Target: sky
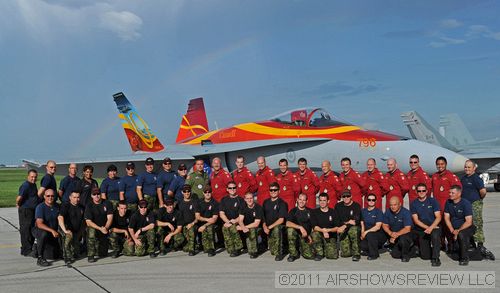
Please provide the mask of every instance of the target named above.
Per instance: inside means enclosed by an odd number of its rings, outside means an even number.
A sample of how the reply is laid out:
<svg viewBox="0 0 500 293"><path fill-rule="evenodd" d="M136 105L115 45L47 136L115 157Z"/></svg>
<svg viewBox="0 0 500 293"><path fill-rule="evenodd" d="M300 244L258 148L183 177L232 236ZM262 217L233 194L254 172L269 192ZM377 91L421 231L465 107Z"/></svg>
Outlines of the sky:
<svg viewBox="0 0 500 293"><path fill-rule="evenodd" d="M402 111L417 110L431 125L438 126L440 113L458 113L476 139L500 137L500 22L498 1L316 1L276 1L201 0L197 1L73 0L5 0L0 2L0 114L2 125L2 137L0 145L0 163L16 164L22 159L73 159L132 153L118 119L112 94L123 91L164 145L174 144L181 118L191 98L204 97L210 129L229 126L233 124L265 119L287 110L308 106L323 107L335 116L362 127L410 136L400 117Z"/></svg>

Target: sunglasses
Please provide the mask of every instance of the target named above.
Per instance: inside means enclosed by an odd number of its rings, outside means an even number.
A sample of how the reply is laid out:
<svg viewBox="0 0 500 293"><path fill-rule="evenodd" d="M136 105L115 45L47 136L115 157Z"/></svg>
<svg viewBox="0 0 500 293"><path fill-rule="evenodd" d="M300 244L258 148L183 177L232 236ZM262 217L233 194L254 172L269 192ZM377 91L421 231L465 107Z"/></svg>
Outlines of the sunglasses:
<svg viewBox="0 0 500 293"><path fill-rule="evenodd" d="M235 190L237 188L235 187L227 187L227 189L231 190Z"/></svg>
<svg viewBox="0 0 500 293"><path fill-rule="evenodd" d="M56 196L53 195L45 195L45 197L52 198Z"/></svg>
<svg viewBox="0 0 500 293"><path fill-rule="evenodd" d="M342 198L349 198L352 196L348 195L343 195Z"/></svg>
<svg viewBox="0 0 500 293"><path fill-rule="evenodd" d="M376 199L367 199L368 202L376 202Z"/></svg>
<svg viewBox="0 0 500 293"><path fill-rule="evenodd" d="M182 193L189 193L191 191L187 190L183 190Z"/></svg>
<svg viewBox="0 0 500 293"><path fill-rule="evenodd" d="M269 189L270 192L278 192L279 189Z"/></svg>
<svg viewBox="0 0 500 293"><path fill-rule="evenodd" d="M99 196L101 194L92 194L92 196Z"/></svg>
<svg viewBox="0 0 500 293"><path fill-rule="evenodd" d="M141 209L146 209L148 207L146 206L144 207L138 207Z"/></svg>
<svg viewBox="0 0 500 293"><path fill-rule="evenodd" d="M419 162L417 161L411 161L408 163L412 164L416 164Z"/></svg>
<svg viewBox="0 0 500 293"><path fill-rule="evenodd" d="M206 193L211 193L211 191L203 191L203 193L208 194Z"/></svg>
<svg viewBox="0 0 500 293"><path fill-rule="evenodd" d="M428 192L426 190L417 190L417 193L421 193Z"/></svg>

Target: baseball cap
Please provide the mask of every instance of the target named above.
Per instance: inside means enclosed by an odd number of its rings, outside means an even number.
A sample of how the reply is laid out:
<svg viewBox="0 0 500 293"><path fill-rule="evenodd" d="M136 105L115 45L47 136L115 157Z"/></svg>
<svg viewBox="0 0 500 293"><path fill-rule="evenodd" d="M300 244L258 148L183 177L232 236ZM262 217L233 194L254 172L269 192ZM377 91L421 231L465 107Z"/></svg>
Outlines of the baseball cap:
<svg viewBox="0 0 500 293"><path fill-rule="evenodd" d="M148 203L146 200L142 199L143 200L139 200L138 205L140 207L147 207Z"/></svg>
<svg viewBox="0 0 500 293"><path fill-rule="evenodd" d="M100 189L96 187L92 188L91 194L93 195L98 194L100 194Z"/></svg>
<svg viewBox="0 0 500 293"><path fill-rule="evenodd" d="M113 171L117 171L117 169L116 165L112 164L107 167L107 172Z"/></svg>
<svg viewBox="0 0 500 293"><path fill-rule="evenodd" d="M212 187L210 185L206 185L203 190L203 192L212 192Z"/></svg>
<svg viewBox="0 0 500 293"><path fill-rule="evenodd" d="M164 157L163 164L170 163L172 162L170 158L168 157L166 157L165 159Z"/></svg>
<svg viewBox="0 0 500 293"><path fill-rule="evenodd" d="M183 184L182 191L191 191L191 186L187 184L185 184L184 186Z"/></svg>
<svg viewBox="0 0 500 293"><path fill-rule="evenodd" d="M135 163L131 161L130 161L126 163L126 168L131 168L135 169Z"/></svg>
<svg viewBox="0 0 500 293"><path fill-rule="evenodd" d="M145 160L145 165L153 165L154 163L154 162L153 158L149 157Z"/></svg>
<svg viewBox="0 0 500 293"><path fill-rule="evenodd" d="M351 192L348 190L344 190L342 193L342 197L350 197L351 196Z"/></svg>
<svg viewBox="0 0 500 293"><path fill-rule="evenodd" d="M171 199L166 199L164 203L168 206L169 205L173 205L174 203L175 202Z"/></svg>
<svg viewBox="0 0 500 293"><path fill-rule="evenodd" d="M187 170L187 168L185 164L184 163L181 163L180 165L179 163L178 170Z"/></svg>

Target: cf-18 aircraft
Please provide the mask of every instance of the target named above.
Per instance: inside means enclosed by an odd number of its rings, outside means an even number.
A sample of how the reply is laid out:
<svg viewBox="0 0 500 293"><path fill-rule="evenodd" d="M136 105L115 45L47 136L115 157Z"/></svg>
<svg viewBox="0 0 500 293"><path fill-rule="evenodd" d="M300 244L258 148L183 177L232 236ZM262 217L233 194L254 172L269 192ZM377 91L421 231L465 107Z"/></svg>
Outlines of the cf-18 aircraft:
<svg viewBox="0 0 500 293"><path fill-rule="evenodd" d="M112 95L118 109L122 126L134 154L130 155L90 160L78 160L77 164L93 164L95 176L104 176L107 165L114 162L120 170L124 170L127 161L134 161L140 172L145 158L150 157L156 160L158 169L163 158L169 157L174 161L174 165L182 163L192 164L195 159L202 159L208 163L215 157L219 157L224 167L230 171L236 169L235 160L238 155L243 155L250 171L257 171L256 158L264 155L269 166L277 171L279 159L286 158L291 168L296 167L298 158L305 157L308 161L308 166L314 171L321 171L322 160L329 160L335 170L340 171L340 160L344 157L350 157L354 169L365 170L367 158L375 158L381 170L386 170L385 161L392 157L397 160L402 171L408 171L408 158L413 154L418 154L423 168L431 172L435 169L435 160L439 155L448 159L448 169L454 172L462 171L466 157L441 147L412 139L378 131L368 130L336 119L322 108L306 108L289 111L264 121L238 124L223 129L209 130L204 105L203 98L197 98L189 101L187 112L182 117L175 145L164 146L122 92ZM25 160L28 165L43 169L43 165ZM58 167L58 172L62 174L66 173L66 167Z"/></svg>
<svg viewBox="0 0 500 293"><path fill-rule="evenodd" d="M500 191L500 158L500 140L498 138L480 141L476 141L472 136L459 116L455 113L442 115L440 117L440 123L439 132L426 121L415 111L411 111L400 114L404 123L408 128L413 138L426 142L441 146L466 156L478 164L477 172L483 173L483 180L487 183L493 183L496 190Z"/></svg>

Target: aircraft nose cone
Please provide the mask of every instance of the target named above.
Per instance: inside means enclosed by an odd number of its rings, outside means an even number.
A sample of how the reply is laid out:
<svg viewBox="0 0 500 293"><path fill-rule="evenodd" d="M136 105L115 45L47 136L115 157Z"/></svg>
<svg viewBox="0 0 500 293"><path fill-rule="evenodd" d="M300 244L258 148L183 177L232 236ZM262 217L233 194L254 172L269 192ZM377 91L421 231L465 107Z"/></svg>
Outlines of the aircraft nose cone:
<svg viewBox="0 0 500 293"><path fill-rule="evenodd" d="M450 161L448 163L447 170L448 168L451 172L456 173L464 172L464 167L465 161L469 160L465 156L458 154Z"/></svg>

